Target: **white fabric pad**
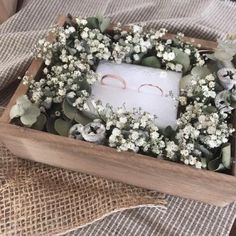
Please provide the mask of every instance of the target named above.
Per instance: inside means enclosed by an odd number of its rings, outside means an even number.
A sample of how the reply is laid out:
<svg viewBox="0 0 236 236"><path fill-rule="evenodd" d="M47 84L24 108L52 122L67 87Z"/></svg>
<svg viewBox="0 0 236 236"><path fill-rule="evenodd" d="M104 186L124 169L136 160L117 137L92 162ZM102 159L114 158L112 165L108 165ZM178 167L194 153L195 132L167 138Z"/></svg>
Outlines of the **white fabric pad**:
<svg viewBox="0 0 236 236"><path fill-rule="evenodd" d="M179 95L179 84L182 74L180 73L153 68L137 65L123 63L121 64L117 64L109 62L100 62L96 71L102 75L102 79L95 83L92 87L92 97L101 101L104 105L108 103L112 105L114 109L124 106L128 110L130 111L134 108L139 108L152 114L157 116L156 122L159 127L163 128L169 125L175 128L176 123L178 104L177 99Z"/></svg>

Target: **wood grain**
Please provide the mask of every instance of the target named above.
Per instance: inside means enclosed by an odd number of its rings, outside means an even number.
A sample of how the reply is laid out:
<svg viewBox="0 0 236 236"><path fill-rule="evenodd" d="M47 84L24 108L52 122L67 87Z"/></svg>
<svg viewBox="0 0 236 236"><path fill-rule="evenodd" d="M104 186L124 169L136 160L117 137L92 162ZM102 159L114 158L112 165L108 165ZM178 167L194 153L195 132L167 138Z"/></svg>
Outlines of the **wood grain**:
<svg viewBox="0 0 236 236"><path fill-rule="evenodd" d="M17 156L55 166L99 176L130 184L137 186L196 200L220 206L224 206L227 204L236 200L236 178L232 176L204 170L200 170L172 162L166 161L128 152L119 153L115 150L105 146L93 144L87 142L75 140L38 131L26 128L22 128L14 125L0 123L0 127L1 131L0 136L9 149Z"/></svg>
<svg viewBox="0 0 236 236"><path fill-rule="evenodd" d="M10 109L18 97L26 93L27 87L21 83L16 91L3 115L0 120L0 139L16 156L44 163L55 166L91 174L134 185L163 192L212 204L223 206L236 200L236 177L204 170L199 170L173 162L161 160L146 156L128 152L119 153L114 149L100 145L97 145L54 135L47 133L17 126L10 124L9 113ZM201 48L208 49L212 49L216 47L218 43L199 39L185 38L186 42L191 42L197 45L201 43ZM34 79L41 72L42 60L34 60L29 68L27 73ZM235 147L236 138L235 135L232 139L233 148L232 155L235 164L236 152ZM59 24L63 25L66 19L64 16L59 18ZM234 125L236 125L236 115L234 112ZM49 40L54 40L53 35L49 35ZM236 173L234 164L232 173ZM172 34L167 37L174 37Z"/></svg>

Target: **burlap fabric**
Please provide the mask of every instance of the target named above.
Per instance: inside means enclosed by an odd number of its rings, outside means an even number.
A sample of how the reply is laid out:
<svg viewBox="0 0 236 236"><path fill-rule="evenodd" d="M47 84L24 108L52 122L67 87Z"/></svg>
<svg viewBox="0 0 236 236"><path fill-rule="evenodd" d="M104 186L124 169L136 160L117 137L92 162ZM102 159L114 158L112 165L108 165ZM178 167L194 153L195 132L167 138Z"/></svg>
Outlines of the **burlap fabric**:
<svg viewBox="0 0 236 236"><path fill-rule="evenodd" d="M34 163L14 157L4 146L0 144L0 179L1 183L0 190L0 229L1 235L54 235L57 233L62 233L70 229L87 224L106 216L113 212L136 207L139 205L153 207L163 211L166 202L160 194L142 189L106 180L83 174L79 174L60 169L54 168L37 163Z"/></svg>
<svg viewBox="0 0 236 236"><path fill-rule="evenodd" d="M171 196L165 196L168 202L167 211L163 211L162 201L156 193L101 179L82 174L54 168L31 162L22 160L12 156L2 145L0 151L0 177L1 181L0 196L0 227L2 235L54 235L58 233L66 235L96 236L105 235L152 235L221 236L228 235L236 214L236 204L232 204L224 208L219 208L196 202ZM58 14L65 14L69 12L74 15L83 16L94 15L98 13L110 16L116 21L126 22L143 22L153 27L167 27L171 32L182 31L191 36L212 39L222 37L228 32L236 31L236 4L228 1L210 0L199 0L191 1L177 0L150 0L146 1L140 0L99 0L95 1L89 0L31 0L22 10L0 26L0 90L1 104L5 104L16 86L12 82L25 71L31 60L31 49L39 37L43 36ZM119 212L80 229L76 228L116 209L141 204L159 204L160 207L146 207Z"/></svg>

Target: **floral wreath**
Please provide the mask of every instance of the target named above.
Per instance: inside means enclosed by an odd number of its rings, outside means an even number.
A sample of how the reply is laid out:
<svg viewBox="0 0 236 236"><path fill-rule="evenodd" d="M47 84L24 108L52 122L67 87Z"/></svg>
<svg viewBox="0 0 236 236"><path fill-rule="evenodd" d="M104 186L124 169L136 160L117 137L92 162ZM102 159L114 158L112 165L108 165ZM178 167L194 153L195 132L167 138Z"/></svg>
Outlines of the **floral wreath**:
<svg viewBox="0 0 236 236"><path fill-rule="evenodd" d="M179 34L173 39L165 39L166 30L144 30L142 26L136 25L129 25L126 30L119 24L112 27L108 18L100 17L90 17L86 19L74 18L69 16L63 27L55 26L52 31L57 39L51 43L41 38L35 48L35 56L44 60L43 73L38 81L32 80L27 76L23 76L23 83L28 86L28 94L18 98L16 104L11 108L10 116L13 123L73 138L110 146L115 148L119 151L132 151L201 168L217 171L224 171L230 168L231 164L230 144L229 139L234 130L230 122L233 110L236 106L236 72L231 62L236 51L235 40L219 41L216 50L210 54L204 54L190 43L183 42L183 34ZM128 63L175 71L184 73L180 85L179 109L180 113L177 122L177 126L175 130L169 126L164 129L159 129L154 121L155 117L148 113L139 109L128 112L124 107L114 110L110 104L105 105L90 99L91 87L101 76L95 72L100 60L118 63Z"/></svg>

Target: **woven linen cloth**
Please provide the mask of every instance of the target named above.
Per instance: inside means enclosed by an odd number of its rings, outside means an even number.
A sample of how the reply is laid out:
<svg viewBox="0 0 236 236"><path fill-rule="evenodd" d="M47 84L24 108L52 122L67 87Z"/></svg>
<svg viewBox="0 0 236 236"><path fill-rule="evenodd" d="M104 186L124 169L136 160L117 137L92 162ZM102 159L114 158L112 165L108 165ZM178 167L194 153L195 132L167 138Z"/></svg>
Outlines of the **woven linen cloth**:
<svg viewBox="0 0 236 236"><path fill-rule="evenodd" d="M193 236L223 236L228 235L236 215L236 204L232 203L228 207L220 208L189 200L167 195L168 204L166 212L157 208L144 207L115 213L95 223L81 228L81 221L76 213L77 205L81 204L81 199L76 198L78 202L73 198L83 185L83 181L90 181L91 185L98 180L102 187L106 186L108 195L115 191L118 197L122 196L124 189L131 188L126 185L115 183L86 175L50 167L39 164L21 160L14 157L1 145L2 154L1 175L3 189L0 189L0 207L1 213L0 220L5 219L1 226L2 234L9 235L54 235L59 232L63 235L132 235L151 235L170 236L174 235ZM115 21L119 21L123 23L145 23L150 27L156 28L164 27L173 33L180 31L190 36L213 40L224 37L227 32L236 32L236 4L230 1L208 0L196 0L192 1L182 0L128 0L49 0L32 0L20 11L0 26L0 90L1 104L5 105L12 93L16 85L16 78L24 73L32 58L31 51L38 38L43 37L58 14L65 14L70 13L76 16L87 16L99 13L110 17ZM43 207L38 216L37 211L32 206L39 206L30 197L43 200ZM18 187L23 199L15 198L17 191L10 194L6 192ZM93 197L93 201L101 202L100 188ZM149 193L136 188L136 194L130 195L136 198L139 190L143 198ZM59 209L58 204L63 202L61 191L66 196L63 207ZM12 179L8 171L9 165L15 171ZM4 194L12 197L11 201L4 203ZM55 196L53 200L44 192L52 189L51 195ZM31 179L26 178L25 173L34 173ZM31 206L24 206L27 198ZM151 198L151 203L155 204L155 198ZM68 195L72 193L73 203ZM56 173L57 178L53 178L52 173ZM66 183L71 183L70 187L65 187ZM25 209L28 209L30 213L26 214ZM93 212L99 210L95 206ZM84 208L84 216L88 213ZM27 187L21 183L28 183ZM158 199L160 206L162 200ZM58 190L54 185L58 185ZM150 191L149 196L153 196ZM60 196L59 201L56 196ZM137 206L141 202L136 202ZM28 220L32 223L27 224Z"/></svg>

